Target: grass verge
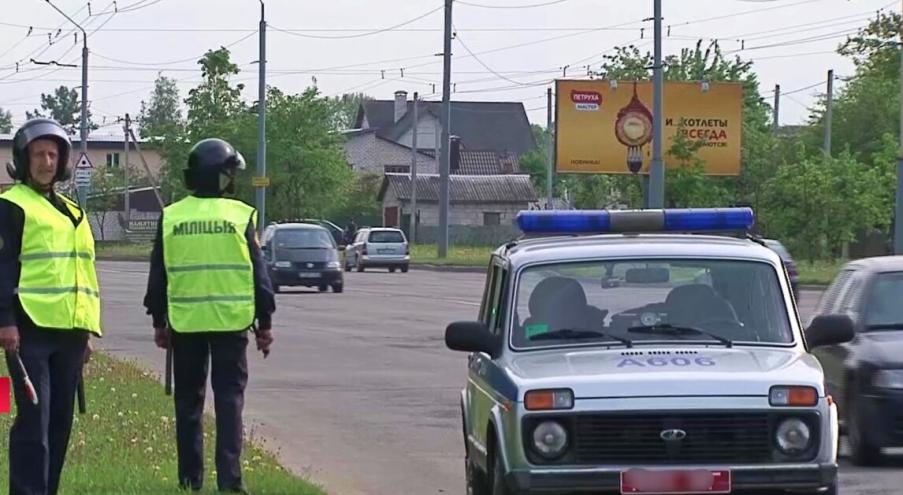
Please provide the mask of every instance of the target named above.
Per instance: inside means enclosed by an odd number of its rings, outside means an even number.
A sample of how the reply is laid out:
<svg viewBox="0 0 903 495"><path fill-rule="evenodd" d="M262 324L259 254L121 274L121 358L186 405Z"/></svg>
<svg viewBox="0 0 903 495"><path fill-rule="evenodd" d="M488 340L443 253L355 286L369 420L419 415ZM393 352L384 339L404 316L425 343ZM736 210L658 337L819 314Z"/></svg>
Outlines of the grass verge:
<svg viewBox="0 0 903 495"><path fill-rule="evenodd" d="M418 244L411 247L411 260L412 264L424 264L448 266L459 266L484 267L488 265L491 254L496 248L487 246L449 246L447 256L443 259L438 258L437 246L433 244L427 245L420 245Z"/></svg>
<svg viewBox="0 0 903 495"><path fill-rule="evenodd" d="M804 261L798 261L797 266L799 274L799 283L803 285L827 285L831 283L836 275L840 270L844 263L843 261L829 260L831 261L816 261L812 262Z"/></svg>
<svg viewBox="0 0 903 495"><path fill-rule="evenodd" d="M59 495L90 494L115 494L119 495L142 494L185 494L177 489L177 473L174 418L172 398L165 395L159 382L149 373L130 363L95 353L85 370L86 398L86 414L76 413ZM279 465L274 456L262 449L253 438L247 438L242 457L245 482L252 494L278 494L325 495L318 487L295 476ZM208 415L205 419L205 465L206 473L203 493L216 494L214 454L215 432L213 420ZM7 487L8 466L6 462L9 428L13 415L2 415L0 419L0 463L0 492ZM0 359L0 376L6 375L5 363Z"/></svg>
<svg viewBox="0 0 903 495"><path fill-rule="evenodd" d="M104 260L114 260L145 261L149 260L152 247L152 244L148 242L135 243L121 242L107 242L97 241L95 247L97 259Z"/></svg>

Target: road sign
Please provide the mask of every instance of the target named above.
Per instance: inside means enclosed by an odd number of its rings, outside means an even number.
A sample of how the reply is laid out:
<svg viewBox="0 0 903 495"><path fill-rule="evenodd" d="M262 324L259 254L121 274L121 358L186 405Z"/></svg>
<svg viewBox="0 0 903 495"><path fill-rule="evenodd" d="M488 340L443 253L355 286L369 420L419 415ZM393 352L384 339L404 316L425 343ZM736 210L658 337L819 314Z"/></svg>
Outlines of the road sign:
<svg viewBox="0 0 903 495"><path fill-rule="evenodd" d="M252 179L252 187L268 187L270 184L270 178L267 176L253 176Z"/></svg>
<svg viewBox="0 0 903 495"><path fill-rule="evenodd" d="M90 185L92 170L91 168L76 168L75 178L75 182L77 187L86 187Z"/></svg>
<svg viewBox="0 0 903 495"><path fill-rule="evenodd" d="M87 169L93 168L93 165L88 157L85 153L82 153L79 158L76 164L76 168L78 169L89 168Z"/></svg>

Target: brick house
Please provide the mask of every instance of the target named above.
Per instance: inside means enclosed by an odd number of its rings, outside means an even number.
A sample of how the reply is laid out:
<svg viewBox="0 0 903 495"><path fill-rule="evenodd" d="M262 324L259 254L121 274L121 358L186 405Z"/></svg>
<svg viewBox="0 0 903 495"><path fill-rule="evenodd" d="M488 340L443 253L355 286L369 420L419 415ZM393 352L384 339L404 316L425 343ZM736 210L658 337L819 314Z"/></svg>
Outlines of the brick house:
<svg viewBox="0 0 903 495"><path fill-rule="evenodd" d="M450 134L461 138L461 168L452 174L473 175L521 174L519 158L537 147L523 104L519 102L485 102L451 101ZM346 132L347 141L345 145L346 157L354 170L378 173L410 173L413 157L412 151L414 122L413 105L406 91L396 91L394 100L365 100L360 106L354 128ZM437 174L441 132L441 102L419 101L416 126L418 138L417 174Z"/></svg>

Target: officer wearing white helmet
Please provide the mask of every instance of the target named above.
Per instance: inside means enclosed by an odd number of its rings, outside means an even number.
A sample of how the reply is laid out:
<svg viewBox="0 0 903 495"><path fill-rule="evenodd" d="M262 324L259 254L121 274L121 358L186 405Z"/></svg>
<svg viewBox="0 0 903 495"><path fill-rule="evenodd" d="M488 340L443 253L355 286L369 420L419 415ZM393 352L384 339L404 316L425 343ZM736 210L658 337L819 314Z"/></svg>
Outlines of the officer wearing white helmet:
<svg viewBox="0 0 903 495"><path fill-rule="evenodd" d="M196 144L190 152L184 180L192 195L164 208L153 249L145 305L152 316L156 343L162 349L171 345L174 373L179 486L197 491L203 487L203 409L209 359L217 422L216 455L217 483L220 491L246 493L241 474L242 412L248 375L246 352L249 330L257 321L256 345L266 356L273 340L271 333L271 315L275 310L275 299L256 235L257 210L243 202L222 196L234 193L236 172L246 166L242 156L228 143L219 139L205 139Z"/></svg>
<svg viewBox="0 0 903 495"><path fill-rule="evenodd" d="M67 132L56 122L49 119L33 119L24 124L15 134L13 142L13 164L6 167L17 184L0 195L0 340L13 381L17 414L9 434L9 494L14 495L55 495L58 490L71 430L74 402L84 364L90 355L89 334L101 336L100 297L95 267L94 238L85 212L74 202L54 190L55 184L68 180L71 145Z"/></svg>

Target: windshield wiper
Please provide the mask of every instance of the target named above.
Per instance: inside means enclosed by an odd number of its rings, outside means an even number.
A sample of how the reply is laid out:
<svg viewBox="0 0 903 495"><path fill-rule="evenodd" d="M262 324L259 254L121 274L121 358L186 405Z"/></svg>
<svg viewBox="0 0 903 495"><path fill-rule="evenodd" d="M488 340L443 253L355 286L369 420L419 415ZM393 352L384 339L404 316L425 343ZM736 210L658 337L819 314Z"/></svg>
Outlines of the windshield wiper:
<svg viewBox="0 0 903 495"><path fill-rule="evenodd" d="M617 341L624 344L629 348L633 347L633 343L630 339L600 331L581 329L573 329L568 328L556 330L551 332L539 334L529 338L530 341L550 340L606 338Z"/></svg>
<svg viewBox="0 0 903 495"><path fill-rule="evenodd" d="M890 323L888 324L881 324L867 325L865 329L872 330L903 330L903 323Z"/></svg>
<svg viewBox="0 0 903 495"><path fill-rule="evenodd" d="M668 324L658 324L654 325L637 326L628 328L629 332L643 333L648 334L681 335L704 335L716 340L724 344L730 349L732 346L732 341L728 338L693 327L683 326L676 326Z"/></svg>

